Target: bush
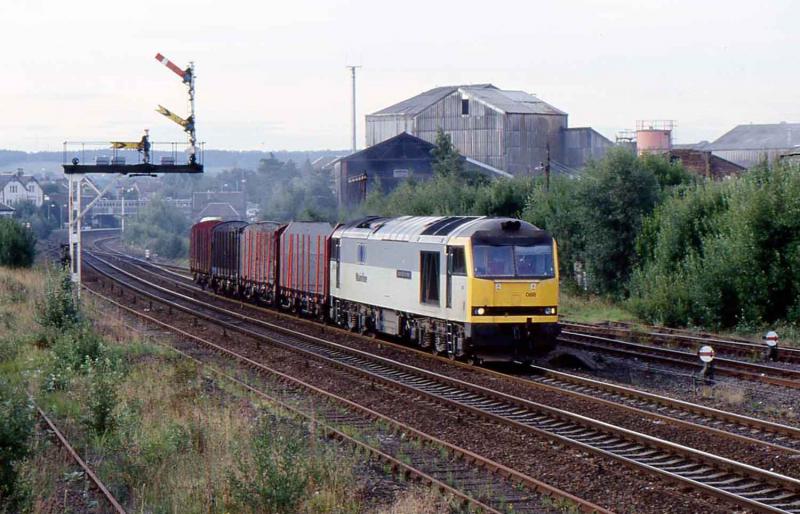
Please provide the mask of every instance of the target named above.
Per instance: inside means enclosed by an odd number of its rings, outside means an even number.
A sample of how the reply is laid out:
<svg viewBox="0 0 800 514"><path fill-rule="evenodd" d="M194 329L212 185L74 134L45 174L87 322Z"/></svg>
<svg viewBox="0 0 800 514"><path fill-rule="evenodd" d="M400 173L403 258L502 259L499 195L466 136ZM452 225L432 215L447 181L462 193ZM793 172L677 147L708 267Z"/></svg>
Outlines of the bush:
<svg viewBox="0 0 800 514"><path fill-rule="evenodd" d="M87 357L83 369L90 383L88 402L89 413L85 420L86 426L97 435L103 435L116 427L116 418L114 414L118 401L117 390L120 374L115 371L116 367L109 358L92 360Z"/></svg>
<svg viewBox="0 0 800 514"><path fill-rule="evenodd" d="M297 426L273 416L263 416L246 452L239 455L238 473L229 475L229 481L235 501L255 512L286 513L293 513L297 511L297 507L306 494L307 487L311 480L311 464L307 437L297 431Z"/></svg>
<svg viewBox="0 0 800 514"><path fill-rule="evenodd" d="M73 285L69 273L64 271L51 273L46 277L44 294L35 302L35 319L46 331L53 333L60 333L78 324L81 320L79 302L73 290Z"/></svg>
<svg viewBox="0 0 800 514"><path fill-rule="evenodd" d="M773 170L765 167L751 171L742 178L724 183L701 185L677 191L648 220L637 244L641 262L633 274L631 308L646 320L674 325L697 325L712 328L754 328L783 321L791 324L800 322L800 185L800 168L779 164Z"/></svg>
<svg viewBox="0 0 800 514"><path fill-rule="evenodd" d="M18 467L29 451L28 442L33 432L34 424L34 413L33 406L24 395L4 380L0 380L0 510L6 508L10 511L14 511L17 497Z"/></svg>
<svg viewBox="0 0 800 514"><path fill-rule="evenodd" d="M33 233L18 222L12 219L4 218L0 218L0 265L11 267L29 267L33 264L35 256L35 237Z"/></svg>
<svg viewBox="0 0 800 514"><path fill-rule="evenodd" d="M644 217L651 213L660 199L661 187L653 169L665 166L671 170L673 166L659 160L648 160L636 156L624 149L612 149L603 160L589 163L583 175L578 179L558 177L552 180L550 192L539 186L530 196L523 216L536 225L550 230L558 242L562 273L567 277L571 276L575 263L582 263L588 275L589 288L594 292L622 297L626 295L628 282L636 258L635 241L642 227Z"/></svg>
<svg viewBox="0 0 800 514"><path fill-rule="evenodd" d="M148 205L139 212L137 216L127 224L124 236L125 241L143 247L151 249L160 255L171 259L185 257L188 253L188 240L187 235L189 228L189 220L177 209L159 197L155 197Z"/></svg>

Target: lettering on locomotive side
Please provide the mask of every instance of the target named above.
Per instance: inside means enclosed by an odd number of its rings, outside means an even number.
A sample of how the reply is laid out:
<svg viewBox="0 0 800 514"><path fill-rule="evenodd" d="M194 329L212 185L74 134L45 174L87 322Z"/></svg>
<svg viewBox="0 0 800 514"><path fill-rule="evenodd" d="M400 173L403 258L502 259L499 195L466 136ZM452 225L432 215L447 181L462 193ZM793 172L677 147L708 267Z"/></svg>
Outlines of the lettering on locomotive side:
<svg viewBox="0 0 800 514"><path fill-rule="evenodd" d="M355 275L355 279L357 282L361 282L366 283L367 281L367 276L365 273L361 272L357 272Z"/></svg>
<svg viewBox="0 0 800 514"><path fill-rule="evenodd" d="M396 273L396 277L398 278L407 279L411 279L412 275L411 271L403 270L397 270Z"/></svg>

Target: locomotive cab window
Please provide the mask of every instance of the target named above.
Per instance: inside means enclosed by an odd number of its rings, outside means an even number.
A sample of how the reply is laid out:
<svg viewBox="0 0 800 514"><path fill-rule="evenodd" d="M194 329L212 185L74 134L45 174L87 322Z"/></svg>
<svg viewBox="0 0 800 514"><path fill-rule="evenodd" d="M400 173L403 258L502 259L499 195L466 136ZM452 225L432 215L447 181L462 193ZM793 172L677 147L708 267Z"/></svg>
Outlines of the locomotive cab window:
<svg viewBox="0 0 800 514"><path fill-rule="evenodd" d="M366 260L366 246L363 244L358 244L357 249L357 262L360 264L365 264Z"/></svg>
<svg viewBox="0 0 800 514"><path fill-rule="evenodd" d="M464 247L455 247L447 247L448 255L448 270L449 274L462 276L466 274L466 264Z"/></svg>
<svg viewBox="0 0 800 514"><path fill-rule="evenodd" d="M491 278L535 278L542 279L553 278L555 274L553 255L553 248L551 243L546 244L497 246L491 245L476 245L473 249L474 271L476 277Z"/></svg>
<svg viewBox="0 0 800 514"><path fill-rule="evenodd" d="M420 291L421 295L420 300L422 303L439 305L440 291L439 277L440 269L440 256L439 252L432 252L422 251L420 254L420 276L421 284Z"/></svg>

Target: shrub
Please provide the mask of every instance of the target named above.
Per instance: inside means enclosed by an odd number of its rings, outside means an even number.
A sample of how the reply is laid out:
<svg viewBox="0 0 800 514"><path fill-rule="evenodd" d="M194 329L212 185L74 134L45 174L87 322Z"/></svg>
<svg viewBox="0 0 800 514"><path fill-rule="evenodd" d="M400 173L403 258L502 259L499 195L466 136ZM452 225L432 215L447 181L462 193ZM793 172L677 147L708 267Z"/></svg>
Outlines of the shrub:
<svg viewBox="0 0 800 514"><path fill-rule="evenodd" d="M45 290L43 296L37 300L35 305L36 321L47 330L58 332L68 329L76 325L81 320L79 304L73 289L73 285L69 275L65 270L60 272L48 274L45 284Z"/></svg>
<svg viewBox="0 0 800 514"><path fill-rule="evenodd" d="M93 360L87 358L82 369L89 380L88 415L85 420L85 424L97 435L104 435L116 426L116 419L114 413L118 402L117 385L120 379L120 375L115 369L114 363L108 358Z"/></svg>
<svg viewBox="0 0 800 514"><path fill-rule="evenodd" d="M245 454L239 454L238 473L229 475L229 481L235 501L255 512L288 513L296 512L298 504L305 497L306 489L311 479L311 466L307 441L304 433L298 433L296 426L272 416L263 416Z"/></svg>
<svg viewBox="0 0 800 514"><path fill-rule="evenodd" d="M646 320L676 325L698 325L713 328L753 328L782 321L797 323L800 310L800 168L780 164L771 169L764 167L752 170L742 178L724 183L703 185L678 190L646 221L637 245L641 262L633 274L631 308Z"/></svg>
<svg viewBox="0 0 800 514"><path fill-rule="evenodd" d="M34 416L33 407L26 397L11 385L0 379L0 511L4 507L11 511L15 510L14 504L16 499L18 466L29 452L28 442L33 432L33 425Z"/></svg>
<svg viewBox="0 0 800 514"><path fill-rule="evenodd" d="M0 218L0 265L11 267L29 267L33 264L35 256L35 236L31 231L15 220L6 218Z"/></svg>

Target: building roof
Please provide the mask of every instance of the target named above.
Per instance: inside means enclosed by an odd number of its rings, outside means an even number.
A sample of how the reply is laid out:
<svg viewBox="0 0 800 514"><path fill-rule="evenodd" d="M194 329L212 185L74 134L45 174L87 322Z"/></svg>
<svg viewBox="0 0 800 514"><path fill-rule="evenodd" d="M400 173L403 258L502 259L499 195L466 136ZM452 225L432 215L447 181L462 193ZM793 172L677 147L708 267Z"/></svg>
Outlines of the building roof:
<svg viewBox="0 0 800 514"><path fill-rule="evenodd" d="M0 203L0 212L13 212L16 210L15 209L3 203Z"/></svg>
<svg viewBox="0 0 800 514"><path fill-rule="evenodd" d="M192 208L194 212L202 209L208 204L213 203L227 203L242 209L246 209L246 200L245 193L240 191L236 191L214 192L210 191L208 192L194 192L192 195Z"/></svg>
<svg viewBox="0 0 800 514"><path fill-rule="evenodd" d="M240 215L230 203L209 203L198 215L199 219L208 218L219 218L223 220L240 219Z"/></svg>
<svg viewBox="0 0 800 514"><path fill-rule="evenodd" d="M735 150L767 150L771 149L784 150L800 147L800 123L779 123L775 124L745 124L737 126L710 144L705 149L714 151Z"/></svg>
<svg viewBox="0 0 800 514"><path fill-rule="evenodd" d="M15 174L0 174L0 189L4 188L9 182L16 181L21 183L19 180L18 176Z"/></svg>
<svg viewBox="0 0 800 514"><path fill-rule="evenodd" d="M37 184L39 184L38 180L33 177L34 176L19 175L18 178L21 183L25 186L27 187L27 186L30 182L34 182Z"/></svg>
<svg viewBox="0 0 800 514"><path fill-rule="evenodd" d="M491 84L475 84L471 85L449 86L436 87L374 113L370 116L395 115L416 116L432 105L453 93L458 91L464 96L474 99L500 111L507 113L564 115L565 113L546 103L535 96L522 91L502 90Z"/></svg>

